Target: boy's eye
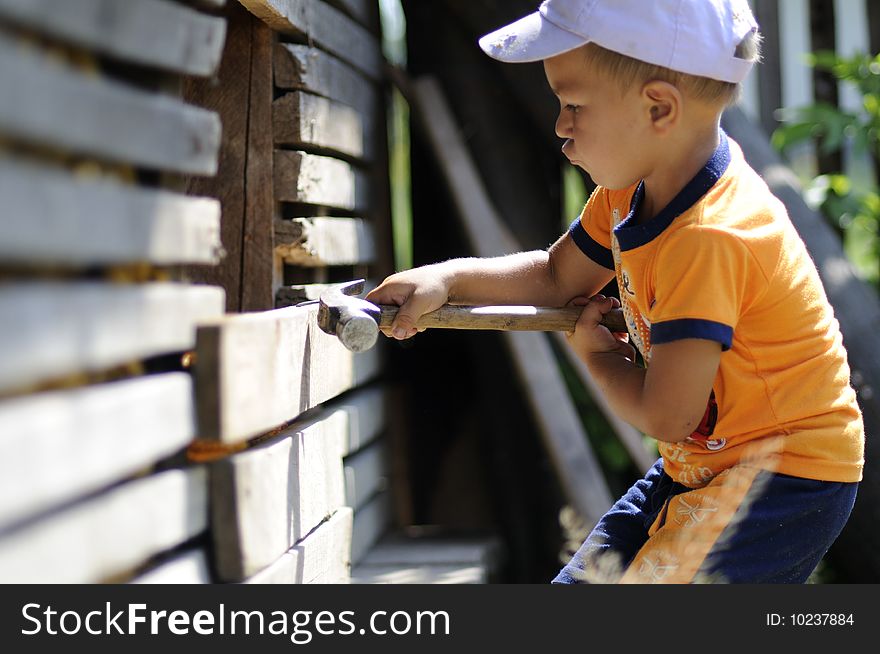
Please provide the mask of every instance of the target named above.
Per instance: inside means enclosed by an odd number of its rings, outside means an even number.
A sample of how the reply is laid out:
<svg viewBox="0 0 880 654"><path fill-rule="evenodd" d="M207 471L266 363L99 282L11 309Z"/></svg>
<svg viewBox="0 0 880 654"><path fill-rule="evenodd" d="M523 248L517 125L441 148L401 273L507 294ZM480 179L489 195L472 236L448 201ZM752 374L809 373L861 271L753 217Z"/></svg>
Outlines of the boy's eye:
<svg viewBox="0 0 880 654"><path fill-rule="evenodd" d="M575 113L579 110L580 106L578 105L568 104L563 108L568 111Z"/></svg>

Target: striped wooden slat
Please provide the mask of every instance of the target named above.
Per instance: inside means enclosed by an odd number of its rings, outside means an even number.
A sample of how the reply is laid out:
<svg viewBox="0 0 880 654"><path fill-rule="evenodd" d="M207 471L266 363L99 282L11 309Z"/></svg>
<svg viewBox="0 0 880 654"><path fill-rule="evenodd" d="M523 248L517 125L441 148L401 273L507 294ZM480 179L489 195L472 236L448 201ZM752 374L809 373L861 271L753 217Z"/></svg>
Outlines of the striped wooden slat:
<svg viewBox="0 0 880 654"><path fill-rule="evenodd" d="M274 184L276 201L309 204L351 211L365 211L369 206L368 185L367 176L347 163L337 159L298 151L276 151L274 158Z"/></svg>
<svg viewBox="0 0 880 654"><path fill-rule="evenodd" d="M276 252L285 263L307 267L351 265L366 265L376 260L375 241L371 224L359 219L341 218L299 218L291 220L275 220L275 236Z"/></svg>
<svg viewBox="0 0 880 654"><path fill-rule="evenodd" d="M273 104L273 128L275 145L309 149L329 150L347 157L369 161L374 157L373 140L369 135L374 132L374 125L370 123L352 107L318 96L301 92L294 92L278 98Z"/></svg>
<svg viewBox="0 0 880 654"><path fill-rule="evenodd" d="M226 25L225 19L211 17L167 0L81 0L0 0L0 18L83 47L133 63L193 75L208 76L216 71L225 41Z"/></svg>
<svg viewBox="0 0 880 654"><path fill-rule="evenodd" d="M112 161L183 173L211 175L216 174L221 130L219 118L215 113L191 106L167 96L145 92L117 82L86 75L17 44L5 36L0 36L0 77L3 81L3 91L0 95L0 132L28 142L94 156Z"/></svg>
<svg viewBox="0 0 880 654"><path fill-rule="evenodd" d="M204 532L207 526L207 486L205 469L199 467L183 470L172 470L129 483L32 524L0 537L0 583L56 583L96 583L121 575L143 564L151 557L175 547Z"/></svg>
<svg viewBox="0 0 880 654"><path fill-rule="evenodd" d="M214 199L190 197L168 192L144 189L111 181L82 179L52 169L0 159L0 191L5 207L0 216L0 261L16 264L40 263L89 266L145 262L158 265L179 264L216 264L220 255L220 203Z"/></svg>
<svg viewBox="0 0 880 654"><path fill-rule="evenodd" d="M0 392L12 389L19 390L31 385L75 373L98 371L157 355L188 350L195 346L196 325L222 315L225 295L220 288L164 283L137 285L114 285L95 282L33 282L0 283Z"/></svg>
<svg viewBox="0 0 880 654"><path fill-rule="evenodd" d="M333 7L320 0L238 0L251 12L274 29L316 45L339 57L374 79L380 79L382 72L382 53L377 39L364 28Z"/></svg>
<svg viewBox="0 0 880 654"><path fill-rule="evenodd" d="M190 442L194 434L194 413L190 375L182 373L170 373L65 391L50 392L0 401L0 519L0 527L86 494L131 475L180 450Z"/></svg>

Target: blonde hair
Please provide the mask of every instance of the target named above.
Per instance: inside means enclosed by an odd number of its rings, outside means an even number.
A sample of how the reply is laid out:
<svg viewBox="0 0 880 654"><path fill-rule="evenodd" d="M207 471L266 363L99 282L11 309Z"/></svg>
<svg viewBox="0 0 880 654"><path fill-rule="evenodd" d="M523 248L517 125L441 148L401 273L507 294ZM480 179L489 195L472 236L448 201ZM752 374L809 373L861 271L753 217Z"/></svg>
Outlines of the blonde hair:
<svg viewBox="0 0 880 654"><path fill-rule="evenodd" d="M725 108L736 103L741 95L741 85L679 72L632 58L604 48L593 43L588 43L583 49L589 65L610 76L625 91L637 83L644 83L651 80L658 80L670 83L689 96ZM760 60L761 43L762 37L756 30L747 34L736 50L735 56L746 61L756 62Z"/></svg>

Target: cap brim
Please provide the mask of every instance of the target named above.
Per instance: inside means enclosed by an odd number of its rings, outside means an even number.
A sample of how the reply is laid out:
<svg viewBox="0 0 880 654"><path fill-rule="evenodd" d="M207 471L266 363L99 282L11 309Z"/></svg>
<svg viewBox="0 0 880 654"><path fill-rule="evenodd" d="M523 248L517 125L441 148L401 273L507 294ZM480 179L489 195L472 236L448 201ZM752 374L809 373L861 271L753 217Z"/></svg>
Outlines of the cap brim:
<svg viewBox="0 0 880 654"><path fill-rule="evenodd" d="M479 41L480 48L492 58L509 63L524 63L544 60L584 45L588 41L582 37L558 27L544 18L538 11L482 37Z"/></svg>

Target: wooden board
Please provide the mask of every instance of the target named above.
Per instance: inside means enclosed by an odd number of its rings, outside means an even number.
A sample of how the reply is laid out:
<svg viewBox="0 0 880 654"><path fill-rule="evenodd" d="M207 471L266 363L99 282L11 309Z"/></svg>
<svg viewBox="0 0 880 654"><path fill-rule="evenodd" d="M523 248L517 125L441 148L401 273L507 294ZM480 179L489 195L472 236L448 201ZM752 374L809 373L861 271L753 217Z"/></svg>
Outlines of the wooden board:
<svg viewBox="0 0 880 654"><path fill-rule="evenodd" d="M378 493L354 513L351 553L352 566L357 566L367 553L386 531L390 521L390 508L387 493Z"/></svg>
<svg viewBox="0 0 880 654"><path fill-rule="evenodd" d="M357 510L363 506L372 497L387 486L387 471L386 450L382 441L378 441L346 458L343 463L344 473L345 504Z"/></svg>
<svg viewBox="0 0 880 654"><path fill-rule="evenodd" d="M306 267L340 266L345 265L364 265L374 262L376 257L375 242L371 225L361 219L327 217L329 218L298 218L291 220L275 220L275 234L276 252L285 263Z"/></svg>
<svg viewBox="0 0 880 654"><path fill-rule="evenodd" d="M252 584L331 584L348 583L350 578L351 537L352 533L352 512L350 508L344 507L339 509L325 522L320 525L270 566L248 579L245 583Z"/></svg>
<svg viewBox="0 0 880 654"><path fill-rule="evenodd" d="M192 549L177 555L170 559L159 564L134 578L130 583L141 584L211 584L212 580L207 555L204 549Z"/></svg>
<svg viewBox="0 0 880 654"><path fill-rule="evenodd" d="M374 157L373 142L369 136L375 129L357 110L344 104L305 92L294 92L282 96L275 101L273 107L273 122L274 138L276 146L288 146L304 149L328 150L351 158L369 160Z"/></svg>
<svg viewBox="0 0 880 654"><path fill-rule="evenodd" d="M380 79L382 71L382 53L377 39L365 29L336 9L320 0L239 0L244 6L274 29L320 47L338 56L374 79Z"/></svg>
<svg viewBox="0 0 880 654"><path fill-rule="evenodd" d="M309 409L369 380L378 373L380 360L378 347L357 356L346 349L335 336L328 336L316 324L317 305L304 307L294 307L255 314L229 316L198 329L196 388L199 436L232 444L266 432L295 418Z"/></svg>
<svg viewBox="0 0 880 654"><path fill-rule="evenodd" d="M343 411L323 414L308 422L292 426L270 441L214 463L211 468L212 534L218 574L223 581L240 581L268 566L338 509L345 504L342 453L348 438L348 421Z"/></svg>
<svg viewBox="0 0 880 654"><path fill-rule="evenodd" d="M333 0L333 2L345 11L349 15L365 26L369 26L373 20L373 15L375 2L371 0Z"/></svg>
<svg viewBox="0 0 880 654"><path fill-rule="evenodd" d="M213 73L219 63L226 32L226 24L223 19L207 16L167 0L129 0L123 3L116 0L0 0L0 18L83 47L130 62L186 74L207 76Z"/></svg>
<svg viewBox="0 0 880 654"><path fill-rule="evenodd" d="M351 578L351 584L485 584L489 582L486 570L482 566L466 564L414 564L372 565L358 565L352 569Z"/></svg>
<svg viewBox="0 0 880 654"><path fill-rule="evenodd" d="M196 324L221 316L223 309L223 289L167 283L135 285L108 284L96 282L28 282L0 283L0 349L0 392L15 389L74 373L97 371L157 355L185 351L195 346Z"/></svg>
<svg viewBox="0 0 880 654"><path fill-rule="evenodd" d="M169 373L67 391L51 392L0 401L0 519L0 527L86 494L136 473L183 448L192 440L194 431L194 411L190 375L183 373Z"/></svg>
<svg viewBox="0 0 880 654"><path fill-rule="evenodd" d="M518 374L541 432L547 450L567 498L590 525L598 520L612 504L612 498L575 407L559 371L555 356L545 335L534 332L505 332L504 337L512 353ZM456 126L450 109L436 81L426 77L414 83L417 110L422 116L431 146L437 157L474 253L482 257L503 255L521 250L518 243L500 220L481 182L476 167Z"/></svg>
<svg viewBox="0 0 880 654"><path fill-rule="evenodd" d="M342 456L347 456L365 447L374 441L386 429L386 390L379 385L360 389L346 395L342 398L327 405L326 411L331 415L340 412L344 415L348 426L347 431L348 439L343 444Z"/></svg>
<svg viewBox="0 0 880 654"><path fill-rule="evenodd" d="M276 46L274 62L275 85L282 89L301 89L340 102L356 109L371 122L375 122L374 116L378 100L378 95L375 84L347 64L329 54L307 45L291 44L284 43Z"/></svg>
<svg viewBox="0 0 880 654"><path fill-rule="evenodd" d="M297 151L276 151L274 158L274 179L276 200L283 202L303 203L360 212L368 209L368 184L366 176L346 162L333 158Z"/></svg>
<svg viewBox="0 0 880 654"><path fill-rule="evenodd" d="M221 125L216 114L181 102L168 96L146 92L106 79L87 75L21 47L5 36L0 36L0 77L3 81L3 92L0 96L0 132L32 143L94 156L117 162L176 172L210 175L216 174Z"/></svg>
<svg viewBox="0 0 880 654"><path fill-rule="evenodd" d="M241 282L241 311L262 311L274 308L274 290L273 277L275 266L272 222L278 212L273 185L273 135L269 126L272 120L272 106L274 90L272 80L273 56L276 36L267 25L251 17L252 33L250 84L246 107L248 129L245 174L245 207L243 231Z"/></svg>
<svg viewBox="0 0 880 654"><path fill-rule="evenodd" d="M132 482L3 536L0 540L0 583L55 584L99 582L124 573L141 565L150 557L177 546L203 532L207 525L207 487L205 469L199 467L183 470L172 470Z"/></svg>
<svg viewBox="0 0 880 654"><path fill-rule="evenodd" d="M220 203L213 199L189 197L169 192L144 189L107 180L83 179L50 168L14 163L7 159L0 159L0 197L4 198L5 209L0 215L0 261L15 264L44 263L83 266L143 262L159 265L188 263L213 264L218 262L220 251Z"/></svg>

